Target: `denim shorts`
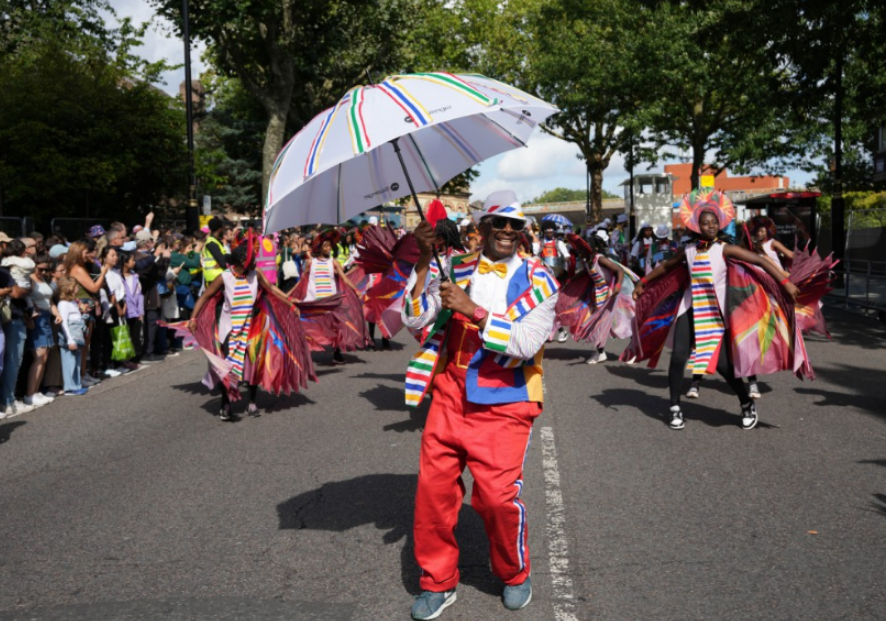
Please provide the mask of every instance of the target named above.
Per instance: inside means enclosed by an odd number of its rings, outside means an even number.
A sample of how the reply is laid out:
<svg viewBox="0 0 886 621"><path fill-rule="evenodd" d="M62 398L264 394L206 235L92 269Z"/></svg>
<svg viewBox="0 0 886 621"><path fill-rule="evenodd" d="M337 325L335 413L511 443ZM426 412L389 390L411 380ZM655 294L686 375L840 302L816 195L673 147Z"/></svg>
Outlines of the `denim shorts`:
<svg viewBox="0 0 886 621"><path fill-rule="evenodd" d="M53 346L53 339L52 324L53 318L50 311L40 310L38 315L33 319L34 327L28 331L26 339L26 349L30 351L42 348L47 348Z"/></svg>

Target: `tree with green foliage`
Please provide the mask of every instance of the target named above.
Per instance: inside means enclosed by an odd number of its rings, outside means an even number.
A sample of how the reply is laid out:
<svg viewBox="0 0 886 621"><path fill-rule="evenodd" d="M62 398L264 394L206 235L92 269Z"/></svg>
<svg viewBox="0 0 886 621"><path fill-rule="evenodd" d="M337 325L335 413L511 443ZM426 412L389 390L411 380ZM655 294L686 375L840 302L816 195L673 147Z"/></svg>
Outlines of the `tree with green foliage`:
<svg viewBox="0 0 886 621"><path fill-rule="evenodd" d="M4 214L37 217L44 226L49 218L58 216L117 217L128 209L144 209L166 198L173 198L186 179L183 113L174 100L148 84L164 67L137 59L131 50L139 44L144 31L125 20L116 31L104 30L95 10L111 10L102 2L66 0L55 2L27 2L23 0L4 4L0 65L0 180Z"/></svg>
<svg viewBox="0 0 886 621"><path fill-rule="evenodd" d="M255 216L260 214L261 208L262 160L261 153L266 125L265 113L259 103L247 92L237 78L228 78L209 73L201 76L201 82L206 89L207 111L200 119L199 130L195 136L195 149L197 180L204 194L210 195L215 203L229 206L240 212Z"/></svg>
<svg viewBox="0 0 886 621"><path fill-rule="evenodd" d="M803 127L791 113L789 68L771 61L763 41L750 46L745 43L755 35L738 27L759 5L755 0L735 0L719 4L673 1L659 2L653 12L660 36L643 40L643 52L656 79L648 85L656 94L656 101L644 118L651 132L652 148L645 150L645 157L654 161L659 155L674 156L668 149L673 147L691 152L692 162L692 187L698 187L700 171L707 163L716 174L728 168L740 172L749 172L753 169L779 171L803 150Z"/></svg>
<svg viewBox="0 0 886 621"><path fill-rule="evenodd" d="M583 202L587 200L588 195L586 189L570 189L559 187L554 189L547 191L535 198L531 202L537 204L567 202ZM602 198L618 198L618 197L602 189Z"/></svg>
<svg viewBox="0 0 886 621"><path fill-rule="evenodd" d="M190 0L190 31L195 38L206 42L210 63L220 74L238 78L243 86L264 108L267 123L262 150L263 164L262 197L266 194L270 172L286 137L296 133L316 115L337 102L351 86L367 81L367 71L377 78L402 67L404 34L420 17L424 3L417 0L320 0L309 2L258 0L245 3L239 0ZM150 0L158 12L179 28L181 23L181 0Z"/></svg>
<svg viewBox="0 0 886 621"><path fill-rule="evenodd" d="M602 219L603 175L615 154L625 149L625 129L637 126L649 92L648 84L644 83L645 59L637 55L639 40L656 27L649 19L649 12L630 0L599 0L592 3L579 0L515 0L505 3L494 0L460 0L450 4L463 26L452 34L466 50L465 56L477 71L515 85L556 105L562 111L543 125L545 131L577 146L590 176L592 220Z"/></svg>

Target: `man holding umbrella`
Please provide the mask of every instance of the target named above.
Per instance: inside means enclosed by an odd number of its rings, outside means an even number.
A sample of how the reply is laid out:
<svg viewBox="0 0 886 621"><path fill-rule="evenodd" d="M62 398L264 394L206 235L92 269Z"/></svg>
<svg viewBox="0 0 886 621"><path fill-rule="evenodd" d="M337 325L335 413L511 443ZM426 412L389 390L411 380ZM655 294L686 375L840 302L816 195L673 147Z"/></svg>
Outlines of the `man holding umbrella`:
<svg viewBox="0 0 886 621"><path fill-rule="evenodd" d="M527 222L513 192L503 191L489 195L482 211L475 214L485 246L476 252L451 257L450 283L430 278L434 229L425 221L414 231L421 255L407 284L403 318L407 327L423 330L423 344L407 370L406 399L411 406L421 402L433 379L433 399L422 437L414 526L415 556L422 570L421 591L411 610L414 620L436 619L456 599L458 548L454 532L465 491L462 473L467 464L475 480L471 502L484 521L489 538L492 570L504 583L503 604L511 611L526 607L532 596L525 506L521 503L522 472L533 422L541 412L543 399L542 370L543 347L553 327L559 284L539 259L519 255L521 233Z"/></svg>

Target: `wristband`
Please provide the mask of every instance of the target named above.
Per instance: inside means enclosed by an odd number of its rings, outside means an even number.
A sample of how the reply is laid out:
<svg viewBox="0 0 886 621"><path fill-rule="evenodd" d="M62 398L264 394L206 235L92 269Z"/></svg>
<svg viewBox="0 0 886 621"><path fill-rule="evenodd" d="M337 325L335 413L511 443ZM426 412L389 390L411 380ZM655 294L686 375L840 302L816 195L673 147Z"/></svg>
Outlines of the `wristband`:
<svg viewBox="0 0 886 621"><path fill-rule="evenodd" d="M645 286L648 285L648 282L645 276L643 277L641 277L639 282Z"/></svg>
<svg viewBox="0 0 886 621"><path fill-rule="evenodd" d="M786 285L789 281L789 277L787 277L780 281L780 283L782 286Z"/></svg>

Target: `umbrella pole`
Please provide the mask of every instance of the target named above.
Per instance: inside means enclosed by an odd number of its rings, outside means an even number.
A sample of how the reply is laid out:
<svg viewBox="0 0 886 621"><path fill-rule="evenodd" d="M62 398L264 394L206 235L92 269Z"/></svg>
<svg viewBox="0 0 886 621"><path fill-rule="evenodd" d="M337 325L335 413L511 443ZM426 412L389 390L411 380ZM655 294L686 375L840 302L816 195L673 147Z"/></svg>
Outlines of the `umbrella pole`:
<svg viewBox="0 0 886 621"><path fill-rule="evenodd" d="M395 138L391 142L399 161L404 174L418 213L422 221L426 220L410 177L403 158L401 152L399 145L399 138ZM449 280L443 269L443 265L440 259L435 246L432 246L433 257L440 269L440 276L442 281L446 282Z"/></svg>

